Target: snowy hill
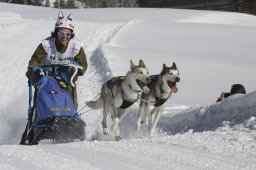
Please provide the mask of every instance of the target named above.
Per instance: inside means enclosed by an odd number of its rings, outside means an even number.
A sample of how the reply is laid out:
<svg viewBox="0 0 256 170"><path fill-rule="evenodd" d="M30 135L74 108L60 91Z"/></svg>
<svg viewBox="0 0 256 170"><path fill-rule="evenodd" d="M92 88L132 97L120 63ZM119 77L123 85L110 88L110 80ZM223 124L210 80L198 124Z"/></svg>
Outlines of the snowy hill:
<svg viewBox="0 0 256 170"><path fill-rule="evenodd" d="M85 101L93 99L99 92L102 84L112 76L124 75L129 69L130 58L136 63L143 58L151 74L159 74L164 62L168 67L175 61L181 74L181 81L178 85L179 90L168 103L158 125L158 129L154 138L149 137L147 128L142 128L139 132L134 129L138 103L131 108L122 125L121 130L123 139L117 143L114 139L114 135L103 136L101 126L102 114L101 110L89 111L86 107L80 112L86 112L81 116L87 124L86 129L86 141L63 144L53 144L49 141L44 141L37 146L18 146L27 118L28 96L27 81L25 75L28 62L38 44L52 32L59 10L57 9L0 3L0 31L1 71L0 78L1 82L0 91L0 170L19 169L50 169L55 170L71 169L84 170L109 169L113 170L122 169L145 169L149 170L158 169L223 169L227 170L244 169L256 170L256 108L255 49L256 17L251 15L235 13L191 10L157 9L87 9L62 10L65 15L72 13L74 17L75 30L77 38L84 42L89 66L85 75L79 79L78 86L79 111L83 106ZM247 91L247 95L234 95L220 103L215 102L221 91L229 91L231 84L240 83L244 85Z"/></svg>

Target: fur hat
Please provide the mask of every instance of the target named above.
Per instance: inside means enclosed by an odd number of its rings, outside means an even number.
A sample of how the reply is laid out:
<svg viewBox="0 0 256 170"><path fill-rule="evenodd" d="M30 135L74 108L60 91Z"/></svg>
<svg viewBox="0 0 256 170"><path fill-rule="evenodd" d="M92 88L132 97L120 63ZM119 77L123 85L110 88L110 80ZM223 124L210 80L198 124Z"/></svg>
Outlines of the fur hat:
<svg viewBox="0 0 256 170"><path fill-rule="evenodd" d="M63 13L60 11L58 15L58 18L55 24L55 30L58 28L65 28L70 29L73 33L74 31L74 26L72 22L73 18L72 14L69 14L67 18L65 20Z"/></svg>

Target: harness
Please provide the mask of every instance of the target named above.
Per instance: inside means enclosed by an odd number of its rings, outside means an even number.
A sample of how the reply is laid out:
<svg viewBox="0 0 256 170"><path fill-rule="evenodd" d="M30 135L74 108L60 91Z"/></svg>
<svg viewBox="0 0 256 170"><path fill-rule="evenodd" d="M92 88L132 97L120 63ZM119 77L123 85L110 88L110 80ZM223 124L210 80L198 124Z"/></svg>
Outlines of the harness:
<svg viewBox="0 0 256 170"><path fill-rule="evenodd" d="M159 97L155 97L155 102L154 106L158 107L165 103L169 98L171 94L170 92L168 96L166 96L168 97L163 99ZM160 94L162 93L166 93L165 92L162 88L161 86L160 90ZM156 93L155 90L156 91L154 87L154 92L156 95Z"/></svg>
<svg viewBox="0 0 256 170"><path fill-rule="evenodd" d="M118 108L125 109L129 107L137 101L138 100L133 101L129 101L124 99L124 96L123 98L123 102L121 106ZM123 90L122 92L122 97L123 95Z"/></svg>
<svg viewBox="0 0 256 170"><path fill-rule="evenodd" d="M114 98L113 88L115 84L120 85L121 85L121 84L124 79L123 77L117 77L116 79L112 79L108 81L107 80L107 84L106 82L107 86L110 90L113 98ZM125 109L129 107L137 101L137 100L132 101L126 100L124 98L124 92L122 89L122 96L123 100L122 105L118 108L123 109ZM129 87L133 90L130 86Z"/></svg>
<svg viewBox="0 0 256 170"><path fill-rule="evenodd" d="M158 107L159 106L160 106L165 103L168 99L170 95L169 93L168 97L163 99L156 97L155 104L154 106Z"/></svg>

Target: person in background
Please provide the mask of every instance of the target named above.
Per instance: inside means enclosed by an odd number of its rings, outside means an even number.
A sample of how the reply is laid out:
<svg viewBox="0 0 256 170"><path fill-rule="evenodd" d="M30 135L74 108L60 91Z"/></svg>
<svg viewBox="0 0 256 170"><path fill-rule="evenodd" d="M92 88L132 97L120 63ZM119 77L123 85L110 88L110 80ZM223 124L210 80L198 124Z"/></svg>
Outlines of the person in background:
<svg viewBox="0 0 256 170"><path fill-rule="evenodd" d="M245 94L246 94L246 91L243 85L241 84L233 84L231 87L231 88L230 92L222 92L216 102L219 102L230 96L238 93Z"/></svg>
<svg viewBox="0 0 256 170"><path fill-rule="evenodd" d="M86 55L83 48L83 43L75 38L74 26L72 20L73 19L71 13L66 19L61 11L59 12L57 21L56 21L54 30L51 34L51 36L43 40L36 49L29 62L28 66L27 77L30 77L32 73L31 71L33 67L37 66L39 67L43 65L67 65L71 64L81 66L78 72L74 81L76 81L78 76L82 76L85 72L87 68L87 62ZM69 82L72 75L68 75L68 72L65 72L65 74L61 74L60 77L65 79L67 86L67 90L72 98L74 104L77 110L78 105L76 87Z"/></svg>

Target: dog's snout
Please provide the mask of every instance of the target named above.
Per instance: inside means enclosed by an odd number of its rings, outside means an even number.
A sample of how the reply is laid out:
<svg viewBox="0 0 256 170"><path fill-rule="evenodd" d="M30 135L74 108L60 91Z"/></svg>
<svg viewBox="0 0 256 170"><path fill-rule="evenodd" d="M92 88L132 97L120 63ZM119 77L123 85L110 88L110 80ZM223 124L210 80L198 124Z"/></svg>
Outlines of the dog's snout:
<svg viewBox="0 0 256 170"><path fill-rule="evenodd" d="M176 82L179 82L180 81L180 77L176 77Z"/></svg>
<svg viewBox="0 0 256 170"><path fill-rule="evenodd" d="M146 80L147 84L151 82L151 78L149 77L147 77Z"/></svg>

